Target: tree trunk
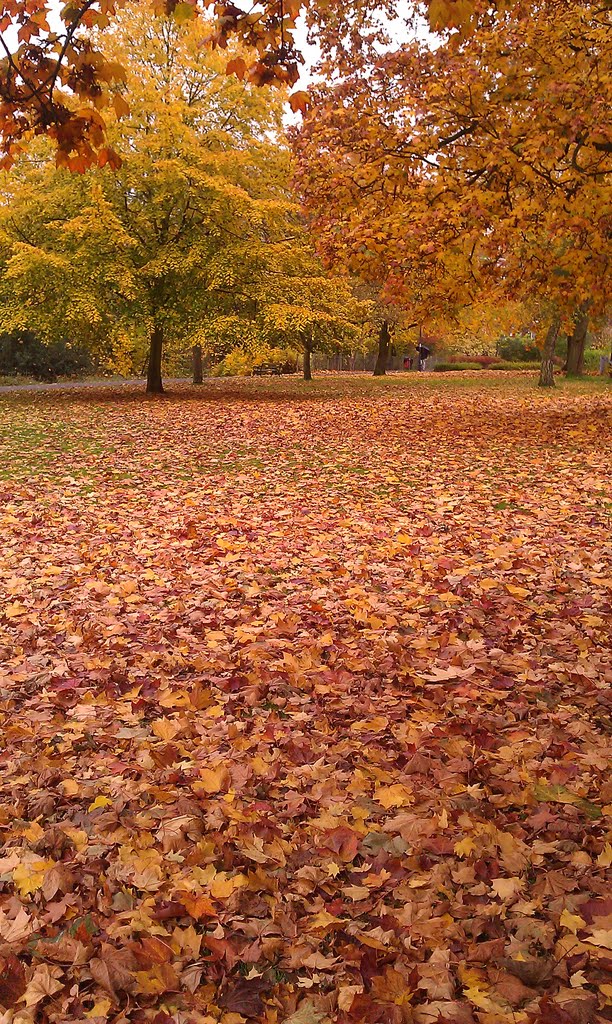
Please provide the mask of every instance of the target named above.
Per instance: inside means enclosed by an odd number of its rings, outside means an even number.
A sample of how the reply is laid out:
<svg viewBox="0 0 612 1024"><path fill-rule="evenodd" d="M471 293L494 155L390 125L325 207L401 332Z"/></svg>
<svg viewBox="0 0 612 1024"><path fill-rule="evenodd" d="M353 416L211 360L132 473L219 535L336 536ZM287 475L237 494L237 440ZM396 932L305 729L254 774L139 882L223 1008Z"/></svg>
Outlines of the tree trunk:
<svg viewBox="0 0 612 1024"><path fill-rule="evenodd" d="M162 365L162 355L164 335L163 328L159 325L155 325L151 333L147 377L147 383L146 392L150 394L164 394L161 369Z"/></svg>
<svg viewBox="0 0 612 1024"><path fill-rule="evenodd" d="M578 311L576 315L573 333L567 337L567 352L566 371L568 375L575 376L579 376L583 374L584 370L584 353L589 319L588 310L583 306Z"/></svg>
<svg viewBox="0 0 612 1024"><path fill-rule="evenodd" d="M192 354L193 358L193 384L203 384L202 351L201 345L197 344L193 346Z"/></svg>
<svg viewBox="0 0 612 1024"><path fill-rule="evenodd" d="M311 360L311 350L305 343L304 347L303 362L303 379L307 381L312 381Z"/></svg>
<svg viewBox="0 0 612 1024"><path fill-rule="evenodd" d="M384 320L381 326L379 334L379 342L377 358L373 373L374 376L381 376L386 374L390 344L390 334L388 321Z"/></svg>
<svg viewBox="0 0 612 1024"><path fill-rule="evenodd" d="M554 361L555 348L560 326L560 318L556 316L553 320L549 328L542 353L542 357L539 381L538 387L554 387Z"/></svg>

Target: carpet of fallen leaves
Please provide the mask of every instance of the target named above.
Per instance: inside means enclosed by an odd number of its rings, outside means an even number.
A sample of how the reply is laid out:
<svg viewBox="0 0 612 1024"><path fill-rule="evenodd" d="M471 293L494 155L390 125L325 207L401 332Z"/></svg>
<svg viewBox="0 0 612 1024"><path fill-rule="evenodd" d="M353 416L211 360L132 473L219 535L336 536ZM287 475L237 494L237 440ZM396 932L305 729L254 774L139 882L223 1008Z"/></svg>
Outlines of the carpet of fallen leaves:
<svg viewBox="0 0 612 1024"><path fill-rule="evenodd" d="M0 617L2 756L0 794L0 1022L37 1022L345 1024L502 1024L585 1024L612 1019L612 787L610 765L612 542L610 460L612 393L585 388L540 395L528 380L489 381L475 382L325 380L308 391L296 381L213 382L151 402L132 390L7 397L1 404L0 571L6 599Z"/></svg>

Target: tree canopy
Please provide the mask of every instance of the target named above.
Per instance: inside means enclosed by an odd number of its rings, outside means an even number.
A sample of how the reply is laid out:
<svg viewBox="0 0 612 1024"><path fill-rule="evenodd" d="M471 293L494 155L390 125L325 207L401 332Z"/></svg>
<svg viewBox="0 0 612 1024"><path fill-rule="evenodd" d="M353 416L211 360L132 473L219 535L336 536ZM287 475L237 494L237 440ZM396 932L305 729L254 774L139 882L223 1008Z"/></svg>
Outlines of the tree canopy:
<svg viewBox="0 0 612 1024"><path fill-rule="evenodd" d="M280 129L283 94L253 87L225 74L225 58L201 47L206 30L201 20L181 23L166 15L152 17L152 9L135 3L123 10L105 44L111 58L124 61L131 110L108 126L109 140L125 156L119 168L93 168L81 176L56 167L48 141L42 140L22 156L3 184L4 200L0 208L0 327L7 331L29 329L52 342L68 335L88 344L110 366L120 370L148 361L149 391L161 391L163 349L186 349L197 341L219 356L230 348L279 344L301 350L303 345L326 346L355 330L351 318L357 306L348 281L324 274L288 185L290 156Z"/></svg>
<svg viewBox="0 0 612 1024"><path fill-rule="evenodd" d="M344 260L365 276L379 280L391 296L409 296L426 314L452 312L479 301L481 297L533 301L568 323L575 310L588 303L592 316L605 309L609 296L610 170L612 80L610 76L605 11L586 0L571 4L561 1L536 5L517 4L468 35L451 34L436 47L417 42L377 54L343 53L341 77L314 90L312 110L297 140L303 190L329 261Z"/></svg>
<svg viewBox="0 0 612 1024"><path fill-rule="evenodd" d="M125 69L104 48L104 33L126 0L71 0L58 10L53 3L42 0L4 0L0 8L0 135L3 166L11 165L23 139L32 131L53 137L60 162L75 155L89 163L110 159L105 136L108 109L125 105L116 101L117 89L125 81ZM267 0L254 6L204 0L156 0L156 10L183 20L205 13L209 44L225 50L229 39L235 36L249 47L245 55L229 57L227 69L256 84L294 84L298 78L302 56L296 43L296 24L302 15L324 54L340 55L356 46L363 52L383 40L389 23L403 24L424 15L433 29L465 34L511 11L542 11L553 18L560 0L509 0L492 6L482 0L373 0L348 0L341 4L325 0ZM303 108L308 99L302 88L294 94L293 106ZM603 16L610 3L605 0L596 8Z"/></svg>
<svg viewBox="0 0 612 1024"><path fill-rule="evenodd" d="M153 390L161 389L161 350L163 339L183 337L195 328L213 294L217 302L230 273L227 266L235 234L245 239L264 221L273 219L285 205L285 198L274 190L273 174L262 181L262 164L272 159L277 150L261 140L278 122L279 108L225 76L220 61L212 55L197 62L202 29L182 28L170 19L152 19L144 7L125 10L107 47L121 56L129 49L126 76L131 98L131 114L108 127L113 144L126 154L115 174L94 171L79 181L39 153L23 159L8 183L9 194L3 212L7 262L6 281L12 291L12 302L4 302L4 317L28 318L28 326L47 334L55 329L72 329L115 346L130 336L132 345L146 333L155 349Z"/></svg>

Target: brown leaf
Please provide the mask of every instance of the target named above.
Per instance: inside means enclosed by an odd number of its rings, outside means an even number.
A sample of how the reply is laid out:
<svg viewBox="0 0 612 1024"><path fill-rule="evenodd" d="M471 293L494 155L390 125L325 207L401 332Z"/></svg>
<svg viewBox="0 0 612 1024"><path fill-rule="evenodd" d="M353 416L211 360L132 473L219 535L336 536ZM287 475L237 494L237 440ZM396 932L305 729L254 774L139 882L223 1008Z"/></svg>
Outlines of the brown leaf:
<svg viewBox="0 0 612 1024"><path fill-rule="evenodd" d="M257 978L250 980L241 978L229 981L218 997L218 1005L231 1012L239 1013L247 1017L259 1017L263 1011L263 1003L260 995L269 988L269 984L264 978Z"/></svg>
<svg viewBox="0 0 612 1024"><path fill-rule="evenodd" d="M26 979L23 964L12 954L6 957L0 957L0 1004L8 1009L12 1008L24 994L26 987Z"/></svg>
<svg viewBox="0 0 612 1024"><path fill-rule="evenodd" d="M90 972L95 981L116 1001L118 1001L118 993L122 991L131 991L135 984L133 967L134 961L130 952L126 950L118 950L104 942L101 948L101 956L92 959L89 965Z"/></svg>
<svg viewBox="0 0 612 1024"><path fill-rule="evenodd" d="M33 1006L37 1004L47 997L51 996L60 991L63 987L63 981L58 980L64 976L62 970L58 967L50 967L46 963L36 967L31 978L27 984L24 995L24 1000L27 1007Z"/></svg>
<svg viewBox="0 0 612 1024"><path fill-rule="evenodd" d="M545 958L541 958L534 960L516 960L509 958L502 958L500 962L503 966L505 970L517 978L524 984L531 987L545 986L549 983L552 977L555 964L552 959Z"/></svg>

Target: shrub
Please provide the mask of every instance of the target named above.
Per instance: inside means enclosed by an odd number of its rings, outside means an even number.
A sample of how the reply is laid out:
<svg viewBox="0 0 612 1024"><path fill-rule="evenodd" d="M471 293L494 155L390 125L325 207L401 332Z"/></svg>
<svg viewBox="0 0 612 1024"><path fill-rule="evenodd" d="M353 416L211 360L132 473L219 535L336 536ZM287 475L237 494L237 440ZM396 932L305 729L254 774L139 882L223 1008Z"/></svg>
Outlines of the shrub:
<svg viewBox="0 0 612 1024"><path fill-rule="evenodd" d="M600 358L603 356L609 357L610 353L603 349L586 349L584 353L584 368L587 373L599 373Z"/></svg>
<svg viewBox="0 0 612 1024"><path fill-rule="evenodd" d="M446 372L466 370L481 370L482 366L479 362L439 362L433 368L435 372Z"/></svg>
<svg viewBox="0 0 612 1024"><path fill-rule="evenodd" d="M213 370L214 376L247 376L251 374L254 365L252 354L242 350L236 349L228 354Z"/></svg>
<svg viewBox="0 0 612 1024"><path fill-rule="evenodd" d="M233 349L215 368L212 373L217 376L247 376L251 374L255 366L265 363L277 363L281 365L284 373L294 373L296 366L296 358L295 353L288 349L266 347L258 350L255 354L244 349Z"/></svg>
<svg viewBox="0 0 612 1024"><path fill-rule="evenodd" d="M450 363L462 363L477 364L482 367L486 368L499 360L497 356L481 355L474 356L466 354L456 354L449 357L447 361Z"/></svg>
<svg viewBox="0 0 612 1024"><path fill-rule="evenodd" d="M515 336L504 336L500 338L497 347L498 354L504 361L513 362L527 362L534 361L539 358L539 351L535 343L531 337L523 335Z"/></svg>
<svg viewBox="0 0 612 1024"><path fill-rule="evenodd" d="M94 371L94 365L90 355L82 346L64 340L46 345L30 331L21 331L0 336L0 373L9 376L23 376L42 381L52 381L59 377L82 376Z"/></svg>

